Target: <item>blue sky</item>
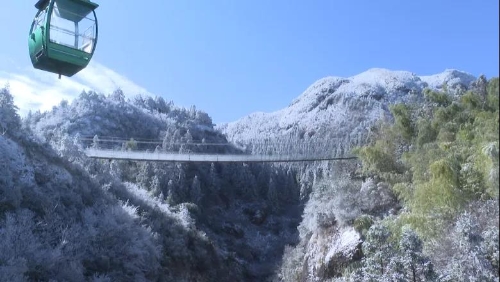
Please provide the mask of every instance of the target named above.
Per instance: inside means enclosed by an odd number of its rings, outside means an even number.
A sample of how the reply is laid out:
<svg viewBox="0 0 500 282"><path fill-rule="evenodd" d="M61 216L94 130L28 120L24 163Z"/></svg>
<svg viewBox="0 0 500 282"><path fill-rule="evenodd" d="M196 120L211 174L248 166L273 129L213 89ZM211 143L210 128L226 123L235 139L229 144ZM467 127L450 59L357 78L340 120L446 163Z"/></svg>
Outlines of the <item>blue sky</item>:
<svg viewBox="0 0 500 282"><path fill-rule="evenodd" d="M0 30L3 39L0 49L0 83L8 80L22 111L30 107L46 109L64 99L71 99L87 88L105 92L119 86L130 96L142 92L162 96L180 106L194 106L209 113L215 123L232 121L256 111L271 112L285 107L315 81L327 75L349 77L375 67L410 71L420 75L437 74L449 68L462 70L475 75L498 76L499 62L499 30L498 1L433 0L409 1L383 0L376 1L362 0L343 1L253 0L168 1L160 0L138 1L127 0L117 1L98 1L99 40L96 52L89 69L71 78L54 79L55 75L42 73L31 68L27 47L29 27L36 12L33 1L7 1L3 3Z"/></svg>

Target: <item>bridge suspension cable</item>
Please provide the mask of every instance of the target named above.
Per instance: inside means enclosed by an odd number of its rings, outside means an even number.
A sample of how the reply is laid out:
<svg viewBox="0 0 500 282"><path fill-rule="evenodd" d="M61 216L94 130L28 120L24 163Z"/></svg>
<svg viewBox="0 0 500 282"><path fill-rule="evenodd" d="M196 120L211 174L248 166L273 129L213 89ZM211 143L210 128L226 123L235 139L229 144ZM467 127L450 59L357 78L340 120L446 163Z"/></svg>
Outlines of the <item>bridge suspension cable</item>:
<svg viewBox="0 0 500 282"><path fill-rule="evenodd" d="M356 157L347 153L345 149L337 144L331 146L309 142L269 142L254 142L247 144L219 143L196 142L191 140L183 142L166 142L165 140L129 139L114 137L84 137L79 139L86 148L85 152L90 158L148 161L200 162L290 162L340 160L356 159Z"/></svg>

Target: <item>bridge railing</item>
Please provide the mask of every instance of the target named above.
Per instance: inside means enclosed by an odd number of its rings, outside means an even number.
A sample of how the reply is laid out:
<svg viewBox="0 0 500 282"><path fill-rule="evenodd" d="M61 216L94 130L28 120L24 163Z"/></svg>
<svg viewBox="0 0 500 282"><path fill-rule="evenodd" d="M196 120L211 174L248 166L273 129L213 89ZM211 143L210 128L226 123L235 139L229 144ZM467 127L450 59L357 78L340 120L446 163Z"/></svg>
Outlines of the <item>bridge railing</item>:
<svg viewBox="0 0 500 282"><path fill-rule="evenodd" d="M320 143L304 141L284 142L274 142L267 140L259 142L239 143L235 144L231 143L211 143L191 141L192 142L165 142L161 140L142 140L132 138L128 139L113 137L88 137L86 138L79 138L88 152L105 151L109 154L112 152L134 152L133 154L138 157L139 152L146 154L147 158L155 157L150 153L170 155L171 159L173 154L190 156L197 155L201 156L205 155L213 157L215 155L219 156L224 155L253 155L262 160L266 157L274 157L271 159L277 159L280 155L283 159L312 158L318 159L339 158L351 158L350 149L339 142ZM114 153L116 156L120 153Z"/></svg>
<svg viewBox="0 0 500 282"><path fill-rule="evenodd" d="M92 158L109 159L114 159L144 161L154 161L205 162L286 162L309 161L335 160L352 159L355 157L334 157L297 155L293 156L289 155L249 155L217 154L184 153L147 152L141 151L120 151L112 150L94 149L90 148L86 150L87 155Z"/></svg>

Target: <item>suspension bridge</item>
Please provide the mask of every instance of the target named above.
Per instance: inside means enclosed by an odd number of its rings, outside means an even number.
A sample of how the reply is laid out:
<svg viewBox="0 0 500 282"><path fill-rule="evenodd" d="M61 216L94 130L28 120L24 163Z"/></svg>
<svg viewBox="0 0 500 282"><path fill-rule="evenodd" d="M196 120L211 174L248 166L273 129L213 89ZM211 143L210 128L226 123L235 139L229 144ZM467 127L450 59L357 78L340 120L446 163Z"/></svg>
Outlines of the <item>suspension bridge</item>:
<svg viewBox="0 0 500 282"><path fill-rule="evenodd" d="M177 162L298 162L321 161L329 161L355 159L354 155L346 154L346 150L338 145L330 146L323 144L300 142L287 143L281 142L264 142L248 144L189 142L165 142L161 140L146 140L126 139L113 137L95 138L81 138L82 143L86 146L85 153L88 157L98 159L144 161Z"/></svg>

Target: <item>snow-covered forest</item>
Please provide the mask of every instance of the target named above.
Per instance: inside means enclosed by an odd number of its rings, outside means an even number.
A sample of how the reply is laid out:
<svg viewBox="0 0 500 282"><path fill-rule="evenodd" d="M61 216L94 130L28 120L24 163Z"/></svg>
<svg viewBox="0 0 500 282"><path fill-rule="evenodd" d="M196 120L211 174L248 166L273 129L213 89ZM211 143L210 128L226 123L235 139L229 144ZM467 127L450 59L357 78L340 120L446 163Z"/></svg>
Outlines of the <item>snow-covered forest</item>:
<svg viewBox="0 0 500 282"><path fill-rule="evenodd" d="M110 93L83 92L73 102L63 101L49 112L31 112L21 119L7 85L0 90L0 281L498 281L499 260L498 103L498 78L474 77L464 72L449 70L434 76L420 76L407 72L372 69L351 78L328 77L318 80L286 108L273 113L256 113L231 123L214 125L209 115L193 106L188 110L160 97L138 96L128 100L120 89ZM171 145L195 142L226 144L218 153L260 153L268 149L261 144L280 143L277 153L289 153L305 142L319 150L334 150L340 155L348 153L358 156L357 160L265 164L255 163L180 163L103 160L90 159L85 155L83 137L100 139L106 136L160 141L165 149L183 151L184 147ZM210 153L211 147L199 147L200 152Z"/></svg>

